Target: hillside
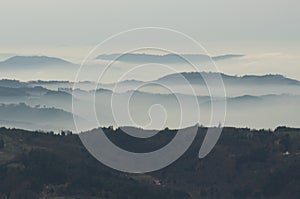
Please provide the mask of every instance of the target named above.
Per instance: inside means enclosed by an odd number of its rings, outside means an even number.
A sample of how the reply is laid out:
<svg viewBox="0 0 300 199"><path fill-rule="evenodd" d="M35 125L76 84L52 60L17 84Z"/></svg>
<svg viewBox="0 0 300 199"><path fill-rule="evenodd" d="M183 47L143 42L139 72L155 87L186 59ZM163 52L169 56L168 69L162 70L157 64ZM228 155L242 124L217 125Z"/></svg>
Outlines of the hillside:
<svg viewBox="0 0 300 199"><path fill-rule="evenodd" d="M181 198L293 198L300 198L300 129L295 129L283 127L278 128L274 131L242 129L226 127L223 132L218 143L210 154L202 160L198 159L197 155L203 139L206 128L200 128L195 141L186 153L176 162L164 169L151 173L135 175L118 172L107 167L96 161L86 150L82 145L77 135L56 135L52 133L30 132L23 130L0 128L0 198L81 198L87 199L98 198L128 198L132 199L137 198ZM150 151L166 144L174 136L175 132L171 130L166 130L148 139L132 139L120 130L113 131L109 128L104 130L111 140L119 146L132 151Z"/></svg>

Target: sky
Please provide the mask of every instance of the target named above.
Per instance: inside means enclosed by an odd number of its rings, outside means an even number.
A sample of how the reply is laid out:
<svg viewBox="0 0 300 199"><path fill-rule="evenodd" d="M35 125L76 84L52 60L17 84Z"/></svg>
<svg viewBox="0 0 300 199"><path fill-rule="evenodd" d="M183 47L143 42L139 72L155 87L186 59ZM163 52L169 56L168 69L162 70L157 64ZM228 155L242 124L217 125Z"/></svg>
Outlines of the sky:
<svg viewBox="0 0 300 199"><path fill-rule="evenodd" d="M300 0L253 0L249 1L239 0L203 0L187 1L153 0L149 1L133 0L129 1L103 0L49 0L45 1L35 0L0 0L0 58L10 54L58 56L74 62L80 62L95 45L112 35L122 31L134 28L151 26L169 28L182 32L190 36L202 44L210 54L214 55L234 53L247 55L241 60L219 63L220 70L232 74L254 74L279 73L300 80L300 74L297 69L300 63ZM111 49L107 49L108 52L118 52L118 45Z"/></svg>

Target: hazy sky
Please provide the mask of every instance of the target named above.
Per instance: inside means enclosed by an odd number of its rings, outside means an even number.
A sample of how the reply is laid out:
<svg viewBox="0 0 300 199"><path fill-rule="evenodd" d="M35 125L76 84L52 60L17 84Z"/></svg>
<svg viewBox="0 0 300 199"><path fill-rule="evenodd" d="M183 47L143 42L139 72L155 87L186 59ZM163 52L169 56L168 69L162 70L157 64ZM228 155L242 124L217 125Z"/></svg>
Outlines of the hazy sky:
<svg viewBox="0 0 300 199"><path fill-rule="evenodd" d="M170 28L186 33L203 44L211 54L240 53L254 59L242 63L238 66L233 64L221 66L224 71L238 74L247 73L282 73L289 76L300 79L300 74L296 72L300 62L300 22L300 0L217 0L173 1L150 0L146 1L136 0L127 1L105 0L49 0L45 1L37 0L0 0L0 53L31 54L46 54L54 56L59 56L76 61L82 59L91 48L111 35L132 28L148 26L156 26ZM251 64L251 69L244 69Z"/></svg>
<svg viewBox="0 0 300 199"><path fill-rule="evenodd" d="M102 0L51 0L46 1L34 0L27 0L23 1L15 0L1 0L0 12L1 36L0 40L1 46L22 45L37 45L48 44L60 46L61 45L88 45L96 43L112 34L127 29L144 26L159 26L171 28L184 32L201 41L256 41L299 40L300 26L300 13L299 15L300 4L299 0L253 0L249 1L237 0L182 1L156 0L147 1L135 0L128 1Z"/></svg>

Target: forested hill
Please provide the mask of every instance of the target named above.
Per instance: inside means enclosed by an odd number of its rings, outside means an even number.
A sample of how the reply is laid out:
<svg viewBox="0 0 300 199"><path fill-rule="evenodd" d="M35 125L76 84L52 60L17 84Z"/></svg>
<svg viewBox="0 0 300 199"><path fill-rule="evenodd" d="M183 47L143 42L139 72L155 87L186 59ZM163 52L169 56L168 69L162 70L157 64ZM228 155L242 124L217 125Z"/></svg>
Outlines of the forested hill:
<svg viewBox="0 0 300 199"><path fill-rule="evenodd" d="M161 198L165 199L204 198L300 198L300 129L281 127L273 131L232 128L226 127L223 132L217 144L211 153L203 159L197 159L198 152L206 132L207 128L199 128L198 134L193 144L181 158L171 165L159 171L145 174L128 174L116 171L105 166L93 158L85 149L78 136L70 133L59 135L43 132L32 132L15 129L0 128L0 198L26 199L43 198L75 198L90 199L99 198L120 199L133 198L154 199ZM143 139L132 139L124 134L120 129L115 130L104 128L106 133L110 139L121 147L131 150L142 151L159 148L172 139L176 131L166 129L147 141Z"/></svg>

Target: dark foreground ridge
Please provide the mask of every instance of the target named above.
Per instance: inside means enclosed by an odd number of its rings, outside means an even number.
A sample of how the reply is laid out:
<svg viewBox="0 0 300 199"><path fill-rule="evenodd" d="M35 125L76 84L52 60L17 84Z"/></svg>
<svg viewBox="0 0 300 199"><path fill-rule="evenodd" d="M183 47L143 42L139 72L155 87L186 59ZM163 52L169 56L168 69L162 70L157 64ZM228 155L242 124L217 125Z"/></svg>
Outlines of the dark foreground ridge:
<svg viewBox="0 0 300 199"><path fill-rule="evenodd" d="M199 128L198 134L194 142L187 152L177 161L163 170L145 174L129 174L116 171L105 166L93 158L85 149L78 136L70 133L58 135L52 133L32 132L23 130L0 128L0 198L26 199L43 198L76 198L89 199L100 198L119 199L134 198L153 199L161 198L165 199L204 198L300 198L300 129L295 129L283 127L279 127L275 131L232 128L226 127L223 132L217 144L211 153L203 159L197 159L198 152L206 132L207 128ZM120 129L114 130L110 128L104 128L105 132L110 139L118 145L131 151L152 151L168 143L176 133L176 131L166 129L148 140L133 139L123 133Z"/></svg>

